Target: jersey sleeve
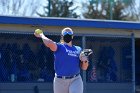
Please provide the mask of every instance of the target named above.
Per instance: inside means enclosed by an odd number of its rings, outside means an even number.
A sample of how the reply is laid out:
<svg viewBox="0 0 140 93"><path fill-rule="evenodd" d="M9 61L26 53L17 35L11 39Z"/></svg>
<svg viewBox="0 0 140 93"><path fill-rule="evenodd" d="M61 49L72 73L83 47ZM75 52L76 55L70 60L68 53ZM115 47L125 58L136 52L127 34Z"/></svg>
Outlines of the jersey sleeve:
<svg viewBox="0 0 140 93"><path fill-rule="evenodd" d="M62 47L62 44L60 43L56 43L57 47L57 50L54 52L56 53L60 51L61 51Z"/></svg>
<svg viewBox="0 0 140 93"><path fill-rule="evenodd" d="M78 51L79 56L80 54L82 50L83 49L79 46L75 46Z"/></svg>

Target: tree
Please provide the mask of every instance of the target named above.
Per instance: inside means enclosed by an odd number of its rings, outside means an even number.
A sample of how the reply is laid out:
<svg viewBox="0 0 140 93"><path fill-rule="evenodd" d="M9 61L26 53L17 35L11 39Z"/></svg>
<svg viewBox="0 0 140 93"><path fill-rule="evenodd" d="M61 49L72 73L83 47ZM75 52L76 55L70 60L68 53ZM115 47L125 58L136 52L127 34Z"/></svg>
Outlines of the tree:
<svg viewBox="0 0 140 93"><path fill-rule="evenodd" d="M103 8L100 9L102 10L98 9L99 7L99 3L101 2L94 0L89 0L89 2L87 3L83 3L83 9L84 7L83 11L84 9L83 13L84 11L83 15L85 18L94 19L104 19L103 12ZM104 6L104 4L103 2L101 6Z"/></svg>
<svg viewBox="0 0 140 93"><path fill-rule="evenodd" d="M47 2L45 6L43 7L44 11L43 12L45 13L41 13L37 12L37 16L38 15L42 17L66 17L73 18L77 18L78 16L75 11L78 7L76 5L75 7L73 1L63 0L49 0L49 3L48 0L47 1Z"/></svg>
<svg viewBox="0 0 140 93"><path fill-rule="evenodd" d="M135 10L134 4L135 4L134 0L90 0L89 3L90 4L86 4L88 5L84 7L87 8L87 11L83 13L83 15L85 18L98 19L104 19L119 20L136 20L137 18L137 16Z"/></svg>
<svg viewBox="0 0 140 93"><path fill-rule="evenodd" d="M20 16L32 16L36 14L37 9L40 4L39 4L38 0L0 0L0 8L1 6L0 11L0 15L5 15Z"/></svg>

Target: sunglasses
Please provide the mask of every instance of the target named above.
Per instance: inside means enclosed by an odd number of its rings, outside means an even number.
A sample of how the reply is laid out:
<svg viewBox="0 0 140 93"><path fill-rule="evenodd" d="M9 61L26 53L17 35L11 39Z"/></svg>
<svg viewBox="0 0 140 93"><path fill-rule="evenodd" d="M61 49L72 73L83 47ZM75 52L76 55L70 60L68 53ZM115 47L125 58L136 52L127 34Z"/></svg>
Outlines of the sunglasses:
<svg viewBox="0 0 140 93"><path fill-rule="evenodd" d="M73 32L69 31L64 31L62 34L63 36L68 34L69 35L73 35Z"/></svg>

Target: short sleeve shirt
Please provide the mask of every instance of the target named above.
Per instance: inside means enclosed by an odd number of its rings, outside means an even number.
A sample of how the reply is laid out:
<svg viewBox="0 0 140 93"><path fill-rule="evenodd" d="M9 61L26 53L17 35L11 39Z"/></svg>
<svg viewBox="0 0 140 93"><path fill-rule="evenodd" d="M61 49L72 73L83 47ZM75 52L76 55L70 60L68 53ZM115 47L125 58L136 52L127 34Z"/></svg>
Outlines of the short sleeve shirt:
<svg viewBox="0 0 140 93"><path fill-rule="evenodd" d="M65 44L57 43L57 52L56 50L54 54L55 58L54 65L55 71L57 75L65 76L69 76L74 75L80 73L80 63L79 56L81 51L81 47L77 46L75 46L73 45L72 47L67 45L68 44Z"/></svg>

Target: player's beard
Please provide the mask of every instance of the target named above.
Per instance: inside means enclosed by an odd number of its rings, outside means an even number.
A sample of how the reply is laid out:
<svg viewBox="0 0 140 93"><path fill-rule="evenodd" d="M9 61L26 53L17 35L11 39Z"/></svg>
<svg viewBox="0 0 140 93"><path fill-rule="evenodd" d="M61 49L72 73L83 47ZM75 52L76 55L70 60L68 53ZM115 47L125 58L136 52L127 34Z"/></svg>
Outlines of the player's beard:
<svg viewBox="0 0 140 93"><path fill-rule="evenodd" d="M67 43L70 43L68 42L72 41L72 35L66 34L68 35L63 36L64 41Z"/></svg>

